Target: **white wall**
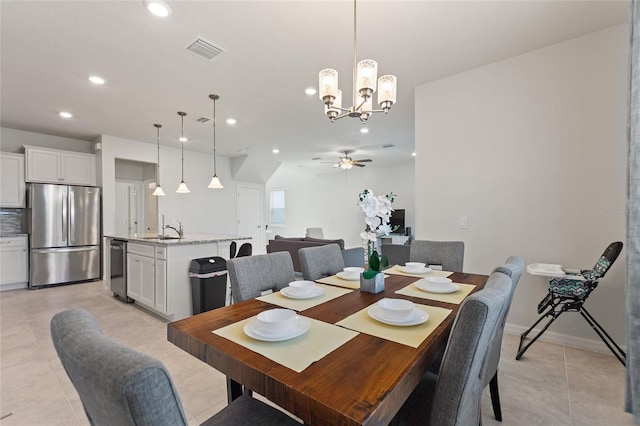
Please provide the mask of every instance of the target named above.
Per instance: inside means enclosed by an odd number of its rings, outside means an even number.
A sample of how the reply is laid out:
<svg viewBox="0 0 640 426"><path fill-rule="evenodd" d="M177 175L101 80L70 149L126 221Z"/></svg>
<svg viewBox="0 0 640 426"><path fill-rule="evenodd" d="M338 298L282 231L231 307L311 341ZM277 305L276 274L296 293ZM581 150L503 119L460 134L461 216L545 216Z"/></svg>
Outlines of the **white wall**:
<svg viewBox="0 0 640 426"><path fill-rule="evenodd" d="M406 208L406 226L414 226L414 163L412 159L405 163L384 167L373 163L362 169L352 169L347 171L331 169L327 173L317 174L306 173L297 167L281 166L267 183L266 208L268 216L269 202L269 191L276 189L285 189L286 226L269 227L271 233L267 234L267 240L278 234L289 237L304 236L307 227L322 227L326 238L343 238L347 247L363 246L359 234L365 229L364 216L358 206L358 194L365 189L371 189L375 195L384 195L392 192L397 195L394 208Z"/></svg>
<svg viewBox="0 0 640 426"><path fill-rule="evenodd" d="M25 131L2 127L0 130L0 151L6 152L23 153L22 146L27 145L88 153L92 153L92 143L87 141L76 139L55 136L39 133Z"/></svg>
<svg viewBox="0 0 640 426"><path fill-rule="evenodd" d="M233 181L230 176L229 160L224 157L217 157L217 171L225 189L216 190L207 188L212 173L213 163L211 155L184 150L185 168L184 179L192 193L179 195L175 191L181 179L180 148L160 145L160 182L166 194L164 197L158 197L158 213L165 216L165 223L169 224L173 218L179 219L183 224L186 233L213 233L236 234L236 187L239 182ZM99 139L102 144L101 159L103 195L103 227L105 235L113 234L115 227L113 219L115 215L115 158L153 163L157 161L156 145L105 135Z"/></svg>
<svg viewBox="0 0 640 426"><path fill-rule="evenodd" d="M464 270L486 274L512 254L523 255L526 264L536 262L558 263L567 267L591 268L609 242L625 239L626 134L628 27L621 25L417 87L416 92L416 181L424 183L416 189L416 234L418 239L463 240L466 245ZM619 343L624 343L625 251L585 305ZM512 325L529 326L536 317L536 306L547 290L547 280L524 273L518 286L508 320ZM598 338L578 314L566 314L550 329L555 332L590 339ZM468 216L468 229L458 229L459 216Z"/></svg>

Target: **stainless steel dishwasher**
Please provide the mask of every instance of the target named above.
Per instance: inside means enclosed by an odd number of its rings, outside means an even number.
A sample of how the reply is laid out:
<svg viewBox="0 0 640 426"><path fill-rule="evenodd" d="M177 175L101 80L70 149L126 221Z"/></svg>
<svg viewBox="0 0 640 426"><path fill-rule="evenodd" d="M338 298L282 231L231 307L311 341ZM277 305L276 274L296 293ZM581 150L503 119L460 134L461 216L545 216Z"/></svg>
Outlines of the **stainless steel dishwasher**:
<svg viewBox="0 0 640 426"><path fill-rule="evenodd" d="M127 281L126 277L127 263L126 259L127 257L127 241L112 239L110 243L110 274L111 290L115 296L119 297L123 301L127 303L133 302L133 300L127 296Z"/></svg>

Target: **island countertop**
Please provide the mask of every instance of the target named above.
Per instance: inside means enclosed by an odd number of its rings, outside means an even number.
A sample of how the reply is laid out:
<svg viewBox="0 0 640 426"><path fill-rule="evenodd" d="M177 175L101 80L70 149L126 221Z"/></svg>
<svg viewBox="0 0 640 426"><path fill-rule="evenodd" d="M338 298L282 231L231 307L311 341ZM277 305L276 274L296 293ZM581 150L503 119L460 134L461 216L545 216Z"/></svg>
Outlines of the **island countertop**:
<svg viewBox="0 0 640 426"><path fill-rule="evenodd" d="M172 238L166 239L158 238L157 234L150 233L148 234L137 234L115 235L105 235L106 238L116 239L145 244L165 246L187 245L200 244L206 244L240 240L250 240L252 237L226 234L215 234L201 233L185 234L185 236L181 238L174 237L173 235L167 235Z"/></svg>

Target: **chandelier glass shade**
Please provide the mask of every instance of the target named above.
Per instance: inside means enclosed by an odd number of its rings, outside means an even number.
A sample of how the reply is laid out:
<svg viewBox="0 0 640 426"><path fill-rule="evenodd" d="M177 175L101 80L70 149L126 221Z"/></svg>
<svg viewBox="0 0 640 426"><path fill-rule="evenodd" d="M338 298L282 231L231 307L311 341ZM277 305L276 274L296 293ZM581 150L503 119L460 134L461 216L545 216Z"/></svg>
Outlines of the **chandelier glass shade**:
<svg viewBox="0 0 640 426"><path fill-rule="evenodd" d="M209 184L207 188L216 189L222 189L223 186L217 176L216 167L216 102L219 98L219 95L212 94L208 97L213 100L213 158L214 164L213 175Z"/></svg>
<svg viewBox="0 0 640 426"><path fill-rule="evenodd" d="M156 186L154 191L151 195L158 196L164 196L166 195L163 190L160 184L160 128L163 126L159 124L154 124L157 130L157 161L156 182Z"/></svg>
<svg viewBox="0 0 640 426"><path fill-rule="evenodd" d="M181 177L181 181L175 193L189 193L191 192L188 188L184 180L184 141L186 140L184 137L184 118L187 114L184 112L178 112L181 118L181 135L180 139L181 143L181 161L182 167L181 165L182 172Z"/></svg>
<svg viewBox="0 0 640 426"><path fill-rule="evenodd" d="M377 79L378 64L375 60L367 59L357 62L357 33L356 0L354 0L354 29L353 52L353 103L349 108L342 107L342 92L338 87L338 72L334 69L324 69L319 72L319 98L325 103L325 113L331 122L347 116L359 118L364 124L373 112L379 112L387 113L396 101L397 79L394 75L384 75ZM373 109L372 95L378 90L377 101L380 109Z"/></svg>

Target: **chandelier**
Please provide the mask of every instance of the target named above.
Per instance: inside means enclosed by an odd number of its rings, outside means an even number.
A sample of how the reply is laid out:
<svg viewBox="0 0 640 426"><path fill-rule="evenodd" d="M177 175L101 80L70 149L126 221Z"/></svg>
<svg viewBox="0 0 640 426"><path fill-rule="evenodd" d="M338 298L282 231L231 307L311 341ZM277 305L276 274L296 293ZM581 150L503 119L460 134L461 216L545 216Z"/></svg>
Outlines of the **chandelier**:
<svg viewBox="0 0 640 426"><path fill-rule="evenodd" d="M353 73L353 105L347 108L342 107L342 91L338 89L338 72L333 69L325 69L319 72L319 96L325 104L325 113L331 122L346 116L359 118L364 124L371 114L377 112L387 113L396 101L397 78L392 75L385 75L377 79L377 62L368 58L357 63L356 0L354 0ZM374 110L372 95L378 89L377 101L381 109Z"/></svg>

